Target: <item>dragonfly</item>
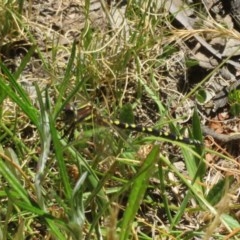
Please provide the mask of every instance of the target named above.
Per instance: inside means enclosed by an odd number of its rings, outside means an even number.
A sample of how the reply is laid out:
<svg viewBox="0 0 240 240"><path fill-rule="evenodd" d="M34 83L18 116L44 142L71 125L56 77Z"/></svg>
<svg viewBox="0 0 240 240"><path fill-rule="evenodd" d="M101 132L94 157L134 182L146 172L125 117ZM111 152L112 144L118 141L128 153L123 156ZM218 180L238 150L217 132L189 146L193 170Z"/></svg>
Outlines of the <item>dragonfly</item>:
<svg viewBox="0 0 240 240"><path fill-rule="evenodd" d="M165 131L150 127L146 127L142 125L130 123L126 123L118 120L115 120L104 118L100 116L94 111L93 107L89 104L87 104L80 108L81 109L75 110L71 105L67 105L65 108L65 114L67 121L72 123L70 125L65 132L64 136L69 135L70 140L73 136L74 130L76 125L86 119L92 118L95 115L98 120L99 121L105 125L113 125L121 129L126 129L137 132L144 133L165 139L167 139L188 144L197 146L201 146L202 142L196 139L188 138Z"/></svg>

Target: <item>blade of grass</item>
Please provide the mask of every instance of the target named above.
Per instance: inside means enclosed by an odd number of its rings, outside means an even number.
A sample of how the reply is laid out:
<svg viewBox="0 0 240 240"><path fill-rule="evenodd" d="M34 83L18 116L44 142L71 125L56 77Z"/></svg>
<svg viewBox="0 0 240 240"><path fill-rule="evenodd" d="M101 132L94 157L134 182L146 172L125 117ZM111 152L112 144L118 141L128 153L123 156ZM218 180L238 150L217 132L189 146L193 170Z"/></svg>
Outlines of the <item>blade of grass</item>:
<svg viewBox="0 0 240 240"><path fill-rule="evenodd" d="M135 217L141 203L144 195L147 188L149 179L152 173L153 168L155 167L154 164L157 160L158 159L159 147L155 146L150 153L144 162L144 163L140 169L141 174L137 177L133 183L132 189L130 194L129 197L127 207L124 213L123 220L121 227L120 240L130 239L129 238L130 230L132 226L132 223Z"/></svg>
<svg viewBox="0 0 240 240"><path fill-rule="evenodd" d="M53 113L53 119L56 119L59 113L60 112L61 112L64 106L62 104L63 98L66 92L69 87L70 81L71 76L73 72L73 66L75 58L76 52L76 45L75 41L72 45L72 49L67 66L65 73L64 79L63 80L60 86L59 93L59 94L56 101L55 106Z"/></svg>
<svg viewBox="0 0 240 240"><path fill-rule="evenodd" d="M22 60L20 65L17 70L14 74L14 79L18 79L20 75L26 66L30 61L31 57L34 52L36 48L36 46L32 46Z"/></svg>
<svg viewBox="0 0 240 240"><path fill-rule="evenodd" d="M0 75L0 85L1 91L2 91L6 92L9 97L16 103L29 118L33 123L34 125L38 127L38 109L34 108L29 98L27 93L24 90L17 82L13 76L4 65L0 62L0 66L8 78L9 83L11 84L7 84L5 79L3 79ZM15 91L11 90L13 88Z"/></svg>
<svg viewBox="0 0 240 240"><path fill-rule="evenodd" d="M26 190L23 186L23 185L20 181L20 179L16 178L16 177L7 166L1 158L0 159L0 172L2 175L4 177L11 187L17 194L18 198L20 198L25 202L29 203L28 195Z"/></svg>
<svg viewBox="0 0 240 240"><path fill-rule="evenodd" d="M31 102L25 90L18 84L17 80L14 75L12 75L6 66L1 62L0 61L0 66L4 73L8 82L9 82L11 87L17 92L19 96L26 104L30 105L31 103ZM4 86L6 85L5 83ZM2 80L3 82L3 79Z"/></svg>
<svg viewBox="0 0 240 240"><path fill-rule="evenodd" d="M35 85L36 90L40 109L41 119L40 117L39 131L41 146L41 154L38 161L38 169L35 176L35 189L39 205L45 210L44 197L43 199L42 192L42 183L47 160L48 160L50 152L50 148L51 138L49 122L49 102L47 92L47 88L45 91L46 94L45 99L45 103L43 103L42 95L41 94L39 89L37 85Z"/></svg>
<svg viewBox="0 0 240 240"><path fill-rule="evenodd" d="M64 188L65 195L68 200L70 200L72 195L72 191L66 166L64 159L63 152L63 148L56 129L56 123L52 116L51 115L49 116L50 130L53 143L54 151L54 152L56 156L56 159L58 163L59 169L60 170L59 172Z"/></svg>
<svg viewBox="0 0 240 240"><path fill-rule="evenodd" d="M71 219L69 223L69 226L77 239L82 239L82 230L85 220L85 211L83 201L84 200L83 195L84 182L87 176L87 172L84 172L80 178L78 180L73 190L73 194L71 202L72 206L71 207Z"/></svg>
<svg viewBox="0 0 240 240"><path fill-rule="evenodd" d="M164 208L166 212L169 222L172 223L172 216L170 208L168 203L167 194L165 194L166 192L165 182L164 178L163 169L161 162L159 164L158 170L158 174L160 182L160 189L162 194L163 200Z"/></svg>
<svg viewBox="0 0 240 240"><path fill-rule="evenodd" d="M193 119L193 135L194 139L196 139L202 142L203 142L203 136L201 128L201 122L196 109L194 110ZM195 173L197 178L198 178L201 182L206 173L206 165L204 161L202 160L203 158L200 159L195 157L195 161L198 166L197 172ZM196 152L201 156L205 155L203 150L204 150L202 146L196 146Z"/></svg>

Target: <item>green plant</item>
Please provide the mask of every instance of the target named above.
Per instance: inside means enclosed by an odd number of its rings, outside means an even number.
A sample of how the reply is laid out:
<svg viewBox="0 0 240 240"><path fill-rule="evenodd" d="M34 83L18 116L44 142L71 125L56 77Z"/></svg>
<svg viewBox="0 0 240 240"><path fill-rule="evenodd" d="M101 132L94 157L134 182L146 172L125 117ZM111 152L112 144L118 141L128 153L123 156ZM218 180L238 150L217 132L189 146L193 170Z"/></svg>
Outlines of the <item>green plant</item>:
<svg viewBox="0 0 240 240"><path fill-rule="evenodd" d="M231 91L230 91L228 95L228 100L230 107L230 111L234 116L238 116L240 113L240 90L236 89L235 89Z"/></svg>

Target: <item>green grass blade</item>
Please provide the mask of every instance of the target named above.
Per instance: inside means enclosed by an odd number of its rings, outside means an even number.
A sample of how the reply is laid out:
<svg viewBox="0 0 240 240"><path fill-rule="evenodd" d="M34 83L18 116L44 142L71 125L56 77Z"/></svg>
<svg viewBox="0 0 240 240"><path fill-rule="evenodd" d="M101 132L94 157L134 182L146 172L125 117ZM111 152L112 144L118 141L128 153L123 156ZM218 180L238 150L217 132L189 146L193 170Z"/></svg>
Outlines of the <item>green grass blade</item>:
<svg viewBox="0 0 240 240"><path fill-rule="evenodd" d="M210 190L206 197L207 200L210 204L215 205L220 202L221 198L222 200L224 196L229 188L229 185L233 184L233 180L234 180L232 176L227 176L226 178L222 179L219 180Z"/></svg>
<svg viewBox="0 0 240 240"><path fill-rule="evenodd" d="M71 75L73 74L73 66L75 58L76 50L76 43L74 42L72 46L72 50L71 53L67 66L65 73L64 79L63 80L60 86L59 93L59 95L56 101L55 106L53 113L53 118L54 120L62 109L63 105L62 104L63 98L66 93L66 92L69 87Z"/></svg>
<svg viewBox="0 0 240 240"><path fill-rule="evenodd" d="M9 86L11 86L16 92L21 99L23 101L28 104L31 104L30 98L28 96L25 90L21 87L17 81L17 77L16 79L15 76L11 74L7 67L2 63L0 61L0 66L3 71L5 75L7 80L10 84ZM2 80L3 82L3 79Z"/></svg>
<svg viewBox="0 0 240 240"><path fill-rule="evenodd" d="M67 170L63 155L63 148L59 138L59 136L56 129L56 124L54 119L50 116L49 117L50 128L53 144L54 150L58 164L59 168L59 174L60 174L63 185L64 185L65 195L67 199L70 199L72 195L72 191L71 187Z"/></svg>
<svg viewBox="0 0 240 240"><path fill-rule="evenodd" d="M44 198L42 195L42 185L44 173L46 166L47 160L49 159L51 140L50 128L49 123L49 102L47 92L47 88L45 91L45 101L44 103L42 98L43 98L39 89L37 85L35 85L36 90L39 104L40 108L40 112L41 116L39 126L39 131L41 146L41 152L40 156L38 160L38 166L35 178L35 188L38 201L39 205L44 209L45 209Z"/></svg>
<svg viewBox="0 0 240 240"><path fill-rule="evenodd" d="M28 195L23 185L18 178L16 178L15 174L9 169L2 159L0 159L0 172L2 176L6 179L10 186L16 193L18 197L19 198L20 198L25 202L29 203Z"/></svg>
<svg viewBox="0 0 240 240"><path fill-rule="evenodd" d="M166 212L168 219L171 224L172 221L172 216L168 202L167 194L165 194L166 190L165 181L163 172L164 170L163 171L163 166L160 161L159 163L158 172L158 174L160 182L160 187L161 193L163 193L162 195L163 199L164 208ZM161 161L161 156L160 159Z"/></svg>
<svg viewBox="0 0 240 240"><path fill-rule="evenodd" d="M130 231L131 229L132 223L135 217L141 203L144 195L147 188L149 179L152 173L153 168L155 167L154 164L157 160L159 151L159 147L155 146L146 159L143 164L139 171L139 175L138 176L135 180L132 187L131 192L129 196L127 207L124 213L123 220L121 227L120 240L130 239L129 238Z"/></svg>
<svg viewBox="0 0 240 240"><path fill-rule="evenodd" d="M192 151L190 151L186 148L182 148L182 151L186 166L189 175L192 181L192 184L199 190L197 191L203 192L202 186L199 184L202 180L205 175L206 171L206 165L204 161L204 157L202 157L204 153L203 148L203 146L195 146L194 149L195 154L194 155ZM194 110L193 119L193 138L198 140L202 142L203 141L203 137L201 129L201 125L199 117L196 110L195 112Z"/></svg>
<svg viewBox="0 0 240 240"><path fill-rule="evenodd" d="M17 70L14 74L14 79L18 79L19 77L22 73L28 63L30 62L32 54L33 54L36 48L36 46L32 46L22 60L20 65Z"/></svg>
<svg viewBox="0 0 240 240"><path fill-rule="evenodd" d="M38 127L38 112L36 108L34 108L29 98L27 93L24 90L17 82L15 79L1 62L0 61L0 66L3 70L4 72L7 76L10 84L7 84L5 80L1 77L0 78L0 85L1 91L6 92L9 97L16 103L29 118L33 123L34 125Z"/></svg>
<svg viewBox="0 0 240 240"><path fill-rule="evenodd" d="M191 196L191 195L190 191L188 191L185 196L174 217L172 220L171 224L170 229L174 229L180 221L186 209L189 202L189 200Z"/></svg>
<svg viewBox="0 0 240 240"><path fill-rule="evenodd" d="M201 122L196 109L194 110L193 119L193 138L194 138L202 142L203 142L203 135L201 129ZM201 180L202 180L206 173L206 169L207 167L204 161L201 159L195 157L195 161L198 166L198 170L196 173L196 177L197 177ZM204 152L203 146L196 146L196 152L201 156L203 156Z"/></svg>

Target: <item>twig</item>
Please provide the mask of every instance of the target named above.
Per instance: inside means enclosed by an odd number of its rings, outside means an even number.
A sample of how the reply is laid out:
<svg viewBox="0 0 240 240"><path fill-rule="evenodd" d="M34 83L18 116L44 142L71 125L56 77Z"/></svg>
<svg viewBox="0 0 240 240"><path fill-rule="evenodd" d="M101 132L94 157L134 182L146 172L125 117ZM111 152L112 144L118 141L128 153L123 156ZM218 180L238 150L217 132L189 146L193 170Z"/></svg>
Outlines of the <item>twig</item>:
<svg viewBox="0 0 240 240"><path fill-rule="evenodd" d="M204 135L209 135L213 137L213 138L226 143L232 141L240 140L240 133L235 133L231 135L229 135L217 133L213 130L206 126L202 126L202 131Z"/></svg>

